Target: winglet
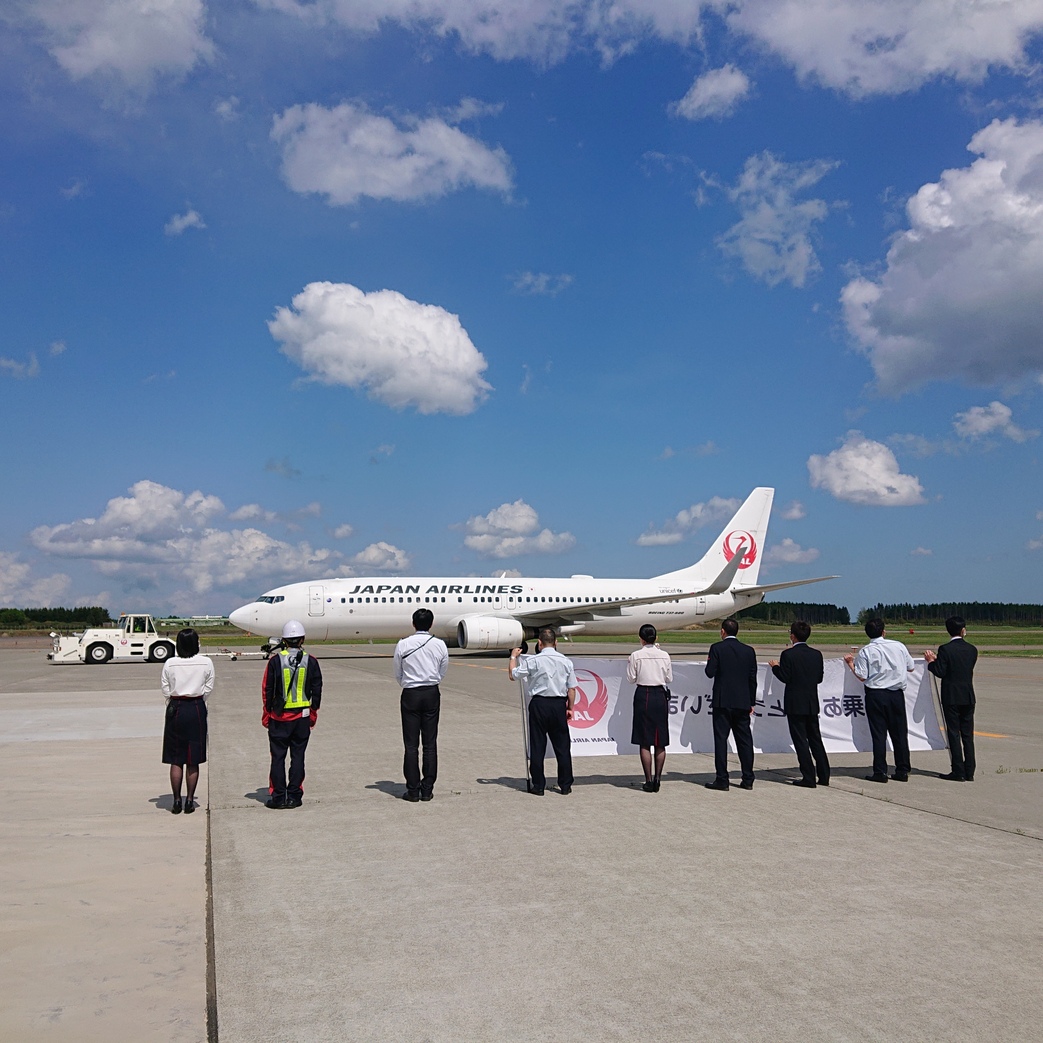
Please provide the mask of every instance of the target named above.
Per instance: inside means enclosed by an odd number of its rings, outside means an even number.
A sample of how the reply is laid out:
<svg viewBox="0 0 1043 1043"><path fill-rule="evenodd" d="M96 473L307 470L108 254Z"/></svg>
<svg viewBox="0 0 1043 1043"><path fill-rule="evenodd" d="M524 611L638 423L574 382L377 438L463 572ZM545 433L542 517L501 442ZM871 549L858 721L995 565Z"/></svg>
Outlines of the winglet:
<svg viewBox="0 0 1043 1043"><path fill-rule="evenodd" d="M746 546L743 542L737 547L733 556L727 563L716 579L707 587L699 592L699 596L720 594L729 590L739 568L743 561L743 557L746 551Z"/></svg>

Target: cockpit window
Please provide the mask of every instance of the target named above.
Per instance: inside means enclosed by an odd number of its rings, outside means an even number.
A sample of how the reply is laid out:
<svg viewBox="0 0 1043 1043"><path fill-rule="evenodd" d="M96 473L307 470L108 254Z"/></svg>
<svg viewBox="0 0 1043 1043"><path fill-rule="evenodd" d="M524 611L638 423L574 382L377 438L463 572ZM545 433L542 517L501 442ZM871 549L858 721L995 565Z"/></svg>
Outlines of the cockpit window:
<svg viewBox="0 0 1043 1043"><path fill-rule="evenodd" d="M285 600L284 596L279 596L263 595L256 599L256 603L262 603L273 604L282 602Z"/></svg>

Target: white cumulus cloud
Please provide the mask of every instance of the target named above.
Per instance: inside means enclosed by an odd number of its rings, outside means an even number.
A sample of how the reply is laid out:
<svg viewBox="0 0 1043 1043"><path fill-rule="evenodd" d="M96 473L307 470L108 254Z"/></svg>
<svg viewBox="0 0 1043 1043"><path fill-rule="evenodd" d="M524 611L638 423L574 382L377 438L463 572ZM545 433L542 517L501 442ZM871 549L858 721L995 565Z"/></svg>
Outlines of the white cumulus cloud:
<svg viewBox="0 0 1043 1043"><path fill-rule="evenodd" d="M353 563L370 570L387 571L402 571L409 568L411 562L409 556L402 550L384 541L379 541L368 546L352 558Z"/></svg>
<svg viewBox="0 0 1043 1043"><path fill-rule="evenodd" d="M933 550L922 546L918 546L910 551L910 556L926 557L933 556Z"/></svg>
<svg viewBox="0 0 1043 1043"><path fill-rule="evenodd" d="M219 523L227 514L220 498L197 491L185 493L148 480L132 485L129 496L112 498L100 516L51 526L41 526L30 532L30 541L40 552L57 557L88 560L100 571L109 576L120 576L137 586L187 583L195 594L205 594L211 590L274 577L333 574L341 556L329 550L280 541L255 528L221 528Z"/></svg>
<svg viewBox="0 0 1043 1043"><path fill-rule="evenodd" d="M801 502L794 500L783 508L780 515L787 520L798 520L803 519L806 515L806 510L804 506Z"/></svg>
<svg viewBox="0 0 1043 1043"><path fill-rule="evenodd" d="M571 285L574 280L573 276L568 274L553 275L545 273L537 273L526 271L513 276L513 286L516 291L523 294L554 297Z"/></svg>
<svg viewBox="0 0 1043 1043"><path fill-rule="evenodd" d="M975 406L964 412L956 414L953 425L958 435L964 438L977 439L992 434L997 434L1019 443L1039 436L1039 430L1028 430L1021 428L1013 422L1013 413L1010 407L998 401L994 401L986 406Z"/></svg>
<svg viewBox="0 0 1043 1043"><path fill-rule="evenodd" d="M454 40L466 51L488 54L499 60L525 58L544 65L560 61L577 50L594 51L607 63L652 39L687 45L704 37L706 16L713 18L715 32L721 16L736 41L750 41L789 64L801 78L808 78L856 97L910 91L935 78L953 78L971 83L982 79L994 68L1030 73L1033 66L1026 52L1029 41L1043 29L1043 10L1035 0L764 0L579 0L256 0L261 4L316 21L333 21L356 32L376 33L382 22L394 21L412 31Z"/></svg>
<svg viewBox="0 0 1043 1043"><path fill-rule="evenodd" d="M366 390L371 398L397 409L412 407L424 415L441 412L457 415L473 412L491 389L481 375L488 363L475 347L456 316L437 306L418 303L391 289L366 293L350 284L319 282L310 284L292 299L292 307L279 307L268 328L286 355L319 382Z"/></svg>
<svg viewBox="0 0 1043 1043"><path fill-rule="evenodd" d="M781 543L768 549L765 558L765 563L774 565L783 564L807 564L817 559L820 553L818 549L812 548L803 548L790 538L784 538Z"/></svg>
<svg viewBox="0 0 1043 1043"><path fill-rule="evenodd" d="M30 352L24 362L13 358L0 356L0 372L4 372L17 379L35 378L40 374L40 368L38 358L35 352Z"/></svg>
<svg viewBox="0 0 1043 1043"><path fill-rule="evenodd" d="M472 516L462 527L467 534L464 539L464 545L483 556L501 559L526 554L551 554L564 552L575 545L575 538L570 532L554 533L548 528L540 529L539 516L532 506L519 499L511 503L505 503L482 516Z"/></svg>
<svg viewBox="0 0 1043 1043"><path fill-rule="evenodd" d="M441 196L451 191L470 186L509 193L512 186L510 163L503 149L488 146L440 118L402 117L399 122L371 112L362 104L346 102L329 109L315 103L292 106L274 119L271 137L282 149L282 174L288 186L296 192L323 194L331 205L353 205L363 196L398 201L415 201Z"/></svg>
<svg viewBox="0 0 1043 1043"><path fill-rule="evenodd" d="M850 431L841 447L824 456L812 455L807 462L811 487L824 489L837 499L865 506L906 506L924 503L923 488L915 476L902 474L894 453L884 444L868 439L860 431Z"/></svg>
<svg viewBox="0 0 1043 1043"><path fill-rule="evenodd" d="M739 260L748 273L772 286L788 280L794 287L803 287L809 278L822 269L814 248L815 227L828 216L830 204L821 198L803 199L798 198L836 167L836 163L823 160L801 163L787 163L766 151L748 158L738 182L729 191L729 195L739 208L741 220L717 238L717 245L725 254Z"/></svg>
<svg viewBox="0 0 1043 1043"><path fill-rule="evenodd" d="M972 137L968 149L980 157L967 167L944 171L938 182L923 185L907 204L909 228L895 238L887 254L886 269L876 280L858 276L844 287L841 297L847 328L870 359L881 390L898 394L933 380L956 378L979 386L1014 381L1043 374L1043 203L1043 121L996 120Z"/></svg>
<svg viewBox="0 0 1043 1043"><path fill-rule="evenodd" d="M660 546L680 543L686 536L708 524L725 521L735 513L741 503L739 499L714 496L708 501L698 503L680 511L659 529L651 527L636 539L637 546Z"/></svg>
<svg viewBox="0 0 1043 1043"><path fill-rule="evenodd" d="M157 76L181 77L202 61L210 60L214 53L213 43L205 35L206 8L202 0L39 0L32 8L33 16L45 27L51 53L66 72L76 80L97 75L110 76L134 89L149 89Z"/></svg>
<svg viewBox="0 0 1043 1043"><path fill-rule="evenodd" d="M52 607L58 605L70 586L70 577L63 573L55 573L49 576L34 578L32 566L21 560L17 554L0 551L0 607L28 608L35 607Z"/></svg>
<svg viewBox="0 0 1043 1043"><path fill-rule="evenodd" d="M185 213L173 215L164 226L164 233L168 236L179 236L186 230L190 228L204 229L207 227L201 215L195 210L190 208Z"/></svg>
<svg viewBox="0 0 1043 1043"><path fill-rule="evenodd" d="M751 85L749 78L739 69L729 63L720 68L710 70L697 78L683 98L670 106L670 112L693 121L708 118L720 118L730 115L742 100L749 96Z"/></svg>
<svg viewBox="0 0 1043 1043"><path fill-rule="evenodd" d="M728 6L727 24L733 31L750 36L790 64L800 77L808 77L856 97L910 91L933 79L947 77L972 82L983 80L992 67L1029 71L1026 44L1043 29L1043 6L1038 2L995 2L991 0L738 0Z"/></svg>

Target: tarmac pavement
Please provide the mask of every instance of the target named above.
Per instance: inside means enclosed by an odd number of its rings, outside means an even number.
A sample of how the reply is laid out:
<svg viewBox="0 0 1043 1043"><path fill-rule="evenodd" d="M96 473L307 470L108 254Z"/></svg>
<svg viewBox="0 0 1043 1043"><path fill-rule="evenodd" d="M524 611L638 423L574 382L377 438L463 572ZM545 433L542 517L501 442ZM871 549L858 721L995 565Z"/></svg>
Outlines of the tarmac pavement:
<svg viewBox="0 0 1043 1043"><path fill-rule="evenodd" d="M797 774L793 756L758 756L754 791L709 792L713 757L669 752L661 793L644 794L636 756L577 759L573 794L527 795L517 687L507 680L505 658L454 655L443 690L439 782L430 804L403 803L398 699L387 645L321 650L326 696L309 749L304 807L267 810L267 742L260 724L260 662L219 660L211 710L209 781L213 938L210 1038L223 1042L631 1040L644 1035L666 1041L1037 1040L1043 1015L1040 878L1043 862L1043 661L987 658L978 664L978 776L973 784L946 783L947 752L914 753L909 784L864 784L869 754L835 755L832 786L811 792L787 785ZM39 652L0 652L0 735L11 801L0 812L4 898L0 920L0 1037L21 1040L206 1040L206 814L174 817L156 804L167 785L158 750L162 715L157 666L51 667ZM564 651L598 655L597 646L562 646ZM131 734L112 735L111 710Z"/></svg>

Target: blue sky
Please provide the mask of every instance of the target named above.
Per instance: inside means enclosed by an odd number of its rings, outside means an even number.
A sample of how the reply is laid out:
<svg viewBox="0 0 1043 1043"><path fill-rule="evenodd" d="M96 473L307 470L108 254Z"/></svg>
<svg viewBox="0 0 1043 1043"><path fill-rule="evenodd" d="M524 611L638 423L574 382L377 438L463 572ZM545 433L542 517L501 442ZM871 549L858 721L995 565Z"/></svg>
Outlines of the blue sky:
<svg viewBox="0 0 1043 1043"><path fill-rule="evenodd" d="M735 506L758 484L777 488L762 581L837 573L843 578L795 594L856 609L881 601L1041 600L1043 501L1039 459L1043 418L1043 4L1037 0L734 0L730 3L405 0L23 0L1 14L0 297L6 322L0 350L7 433L7 495L0 499L0 605L102 604L114 611L226 612L275 584L326 575L656 575L696 561Z"/></svg>

